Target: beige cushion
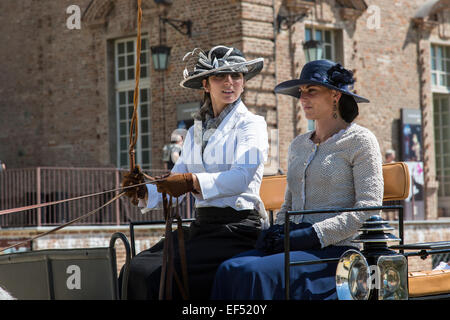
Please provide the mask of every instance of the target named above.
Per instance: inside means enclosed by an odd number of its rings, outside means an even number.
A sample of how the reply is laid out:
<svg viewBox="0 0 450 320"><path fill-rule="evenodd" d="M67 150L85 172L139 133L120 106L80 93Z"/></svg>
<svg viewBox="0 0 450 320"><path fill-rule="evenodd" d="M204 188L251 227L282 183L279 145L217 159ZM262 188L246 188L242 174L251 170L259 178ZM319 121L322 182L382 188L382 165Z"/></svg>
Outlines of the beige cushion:
<svg viewBox="0 0 450 320"><path fill-rule="evenodd" d="M260 197L264 204L266 210L279 210L284 202L284 198L286 187L287 180L286 179L286 175L278 175L274 176L265 176L262 181L260 189Z"/></svg>
<svg viewBox="0 0 450 320"><path fill-rule="evenodd" d="M410 188L410 176L408 167L406 163L402 162L397 162L395 163L383 164L382 168L383 172L384 184L384 195L383 200L386 201L399 200L403 200L407 198L409 194Z"/></svg>
<svg viewBox="0 0 450 320"><path fill-rule="evenodd" d="M446 270L424 271L412 272L408 272L409 297L415 297L450 293L450 270L448 269Z"/></svg>
<svg viewBox="0 0 450 320"><path fill-rule="evenodd" d="M385 164L382 166L384 182L384 201L395 200L402 200L408 197L410 185L409 171L406 163L400 162ZM260 190L260 196L264 204L266 210L279 210L284 202L284 198L287 181L286 180L286 175L276 175L274 176L265 176L263 178Z"/></svg>

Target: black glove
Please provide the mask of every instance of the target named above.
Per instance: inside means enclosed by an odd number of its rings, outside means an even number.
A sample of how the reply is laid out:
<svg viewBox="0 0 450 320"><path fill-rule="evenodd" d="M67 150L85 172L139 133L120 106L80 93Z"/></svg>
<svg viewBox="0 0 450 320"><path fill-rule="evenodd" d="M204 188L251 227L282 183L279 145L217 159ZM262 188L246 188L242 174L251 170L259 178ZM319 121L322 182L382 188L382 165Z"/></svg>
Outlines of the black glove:
<svg viewBox="0 0 450 320"><path fill-rule="evenodd" d="M284 225L276 224L275 224L270 227L269 228L262 231L259 236L256 243L256 249L260 250L266 253L270 253L272 247L275 240L281 237L281 236L284 232Z"/></svg>
<svg viewBox="0 0 450 320"><path fill-rule="evenodd" d="M303 223L297 224L290 222L290 250L294 251L314 249L320 249L321 246L320 241L312 225L308 223ZM261 233L256 245L257 249L261 250L267 254L272 254L284 251L284 225L275 225Z"/></svg>

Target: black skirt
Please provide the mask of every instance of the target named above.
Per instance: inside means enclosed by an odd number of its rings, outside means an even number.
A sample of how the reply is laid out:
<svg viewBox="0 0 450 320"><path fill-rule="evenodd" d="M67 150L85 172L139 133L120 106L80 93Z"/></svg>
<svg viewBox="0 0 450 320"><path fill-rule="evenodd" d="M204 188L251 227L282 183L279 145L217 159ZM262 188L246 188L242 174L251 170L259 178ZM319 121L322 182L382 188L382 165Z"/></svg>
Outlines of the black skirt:
<svg viewBox="0 0 450 320"><path fill-rule="evenodd" d="M249 210L237 211L229 207L223 208L210 207L206 208L196 208L196 220L188 227L183 228L184 233L190 300L210 299L212 286L217 268L224 261L242 252L253 249L261 228L260 215L256 210ZM154 246L138 254L131 260L127 286L127 299L158 299L162 264L164 240L161 240ZM182 280L182 274L180 264L180 257L178 249L178 230L173 230L172 235L174 250L174 266L177 273ZM183 299L174 279L173 279L172 298L176 300Z"/></svg>

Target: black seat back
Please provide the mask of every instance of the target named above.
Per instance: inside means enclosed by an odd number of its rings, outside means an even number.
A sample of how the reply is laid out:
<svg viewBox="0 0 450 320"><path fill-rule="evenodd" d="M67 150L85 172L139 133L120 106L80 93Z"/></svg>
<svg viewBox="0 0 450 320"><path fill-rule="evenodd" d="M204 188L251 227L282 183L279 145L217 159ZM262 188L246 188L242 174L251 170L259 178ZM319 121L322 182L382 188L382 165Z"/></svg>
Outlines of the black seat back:
<svg viewBox="0 0 450 320"><path fill-rule="evenodd" d="M18 299L26 299L45 300L50 299L65 300L69 299L86 300L102 299L103 300L118 299L118 289L116 259L114 248L106 247L104 248L69 249L59 249L43 250L0 255L0 286L7 290L12 296Z"/></svg>

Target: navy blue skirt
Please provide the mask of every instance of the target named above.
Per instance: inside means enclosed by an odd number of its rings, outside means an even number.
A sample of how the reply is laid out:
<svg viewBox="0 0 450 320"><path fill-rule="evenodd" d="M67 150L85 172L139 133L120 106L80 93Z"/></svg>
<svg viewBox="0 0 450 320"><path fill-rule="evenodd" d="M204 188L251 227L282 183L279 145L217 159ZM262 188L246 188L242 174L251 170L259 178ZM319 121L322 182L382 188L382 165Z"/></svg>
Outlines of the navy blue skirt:
<svg viewBox="0 0 450 320"><path fill-rule="evenodd" d="M255 249L238 255L222 263L219 267L214 280L211 299L216 300L278 300L285 299L284 278L284 253L266 255L261 251ZM328 263L298 266L291 266L290 271L290 299L297 300L333 300L337 299L335 283L336 263ZM349 246L330 246L323 249L303 251L290 251L290 261L307 261L329 258L339 258L347 249L357 249Z"/></svg>

